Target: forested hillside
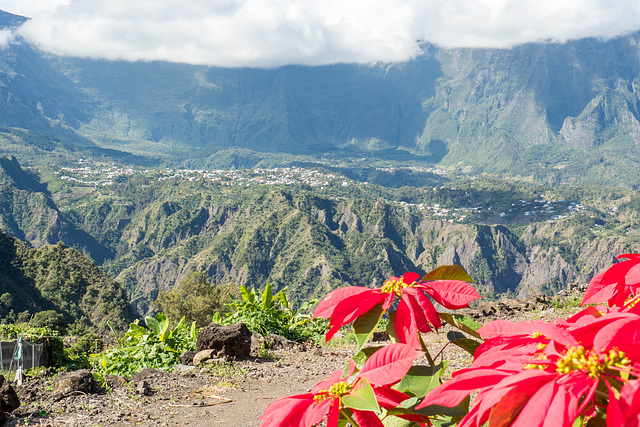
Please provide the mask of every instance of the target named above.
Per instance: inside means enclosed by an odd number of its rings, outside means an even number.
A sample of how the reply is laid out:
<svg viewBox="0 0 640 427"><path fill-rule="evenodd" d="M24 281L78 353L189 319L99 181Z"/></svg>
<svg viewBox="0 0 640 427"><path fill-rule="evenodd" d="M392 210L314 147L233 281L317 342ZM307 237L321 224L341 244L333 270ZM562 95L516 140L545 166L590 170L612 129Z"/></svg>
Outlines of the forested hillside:
<svg viewBox="0 0 640 427"><path fill-rule="evenodd" d="M3 159L4 175L29 178L32 189L18 190L20 179L6 180L3 192L10 194L20 191L26 202L0 214L3 224L19 223L18 218L36 218L40 210L34 200L44 200L53 214L26 225L34 236L55 228L59 221L75 233L59 234L63 242L83 248L83 240L70 240L84 235L107 255L96 261L107 274L122 283L138 313L147 312L160 289L170 289L194 271L203 271L217 284L233 283L259 289L272 282L275 291L286 287L294 304L326 294L330 290L347 284L366 286L378 285L388 277L410 271L423 273L441 264L460 264L471 274L484 296L496 296L506 292L523 296L530 292L554 293L572 283L588 281L594 273L608 266L617 254L640 251L640 234L637 211L640 200L634 191L596 187L547 187L516 184L498 180L457 180L438 187L412 187L390 188L353 181L332 172L301 169L218 171L132 171L108 165L104 170L110 179L100 186L98 166L64 170L44 169L39 176L26 173L15 160ZM31 240L34 247L47 242Z"/></svg>
<svg viewBox="0 0 640 427"><path fill-rule="evenodd" d="M632 191L595 188L557 188L521 185L494 180L471 180L454 182L438 187L392 189L301 169L286 172L264 171L264 175L280 173L280 181L291 180L289 184L266 183L252 171L230 171L218 174L165 172L149 172L118 177L108 188L84 187L89 192L77 197L72 190L59 200L66 218L114 254L101 267L124 284L137 310L146 312L159 289L171 288L193 271L204 271L218 284L230 282L260 288L272 282L275 289L288 288L294 303L325 295L329 290L346 284L370 286L407 271L425 272L441 264L461 264L475 278L484 294L490 296L508 292L521 295L542 290L551 294L571 283L588 281L593 273L609 265L616 254L640 250L637 212L638 196ZM54 177L49 186L59 185Z"/></svg>
<svg viewBox="0 0 640 427"><path fill-rule="evenodd" d="M28 321L30 315L47 310L53 310L64 315L66 321L75 329L104 333L110 330L106 322L111 322L116 329L124 329L134 319L134 313L121 286L94 265L92 261L83 256L75 250L61 243L36 249L29 248L26 243L0 232L0 317L5 322L12 322L17 320Z"/></svg>

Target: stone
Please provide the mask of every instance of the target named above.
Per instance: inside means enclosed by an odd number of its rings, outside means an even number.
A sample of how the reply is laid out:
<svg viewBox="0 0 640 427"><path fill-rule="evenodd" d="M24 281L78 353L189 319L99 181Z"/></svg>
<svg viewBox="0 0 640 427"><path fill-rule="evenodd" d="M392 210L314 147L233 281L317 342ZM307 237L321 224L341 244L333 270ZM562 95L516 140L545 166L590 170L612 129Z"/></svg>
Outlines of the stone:
<svg viewBox="0 0 640 427"><path fill-rule="evenodd" d="M374 342L381 342L388 341L390 338L388 332L384 331L374 331L372 335L371 341Z"/></svg>
<svg viewBox="0 0 640 427"><path fill-rule="evenodd" d="M98 386L90 371L87 369L82 369L58 377L55 382L53 392L53 398L57 400L75 393L80 393L87 394L96 392Z"/></svg>
<svg viewBox="0 0 640 427"><path fill-rule="evenodd" d="M251 340L252 334L244 323L240 323L226 326L222 326L214 323L212 323L200 331L197 338L196 345L199 351L210 349L218 350L218 356L229 356L245 358L249 357L251 350Z"/></svg>
<svg viewBox="0 0 640 427"><path fill-rule="evenodd" d="M142 395L150 396L154 394L151 387L147 381L143 380L139 381L137 381L132 384L134 389L137 394Z"/></svg>
<svg viewBox="0 0 640 427"><path fill-rule="evenodd" d="M196 353L192 360L193 367L194 366L199 366L204 362L217 356L218 355L218 351L213 349L207 349Z"/></svg>
<svg viewBox="0 0 640 427"><path fill-rule="evenodd" d="M130 377L131 381L139 381L160 376L167 374L164 371L156 369L150 369L146 368L136 373L133 373Z"/></svg>
<svg viewBox="0 0 640 427"><path fill-rule="evenodd" d="M264 336L257 332L253 332L251 338L251 354L255 355L259 354L260 351L265 344L265 340Z"/></svg>
<svg viewBox="0 0 640 427"><path fill-rule="evenodd" d="M198 352L194 351L185 351L179 356L179 360L181 364L186 365L192 365L193 363L193 359L195 355Z"/></svg>
<svg viewBox="0 0 640 427"><path fill-rule="evenodd" d="M278 349L291 350L297 348L297 343L293 341L287 339L279 335L275 334L270 334L266 337L265 342L268 349L274 349L272 350Z"/></svg>
<svg viewBox="0 0 640 427"><path fill-rule="evenodd" d="M495 305L491 303L480 303L477 310L483 315L481 316L489 316L494 315L497 311L497 309Z"/></svg>
<svg viewBox="0 0 640 427"><path fill-rule="evenodd" d="M8 380L6 380L4 376L0 375L0 413L11 412L18 408L20 406L20 402L18 397L15 391Z"/></svg>
<svg viewBox="0 0 640 427"><path fill-rule="evenodd" d="M126 378L116 375L105 374L104 377L105 384L111 388L111 389L115 389L123 385L127 382Z"/></svg>

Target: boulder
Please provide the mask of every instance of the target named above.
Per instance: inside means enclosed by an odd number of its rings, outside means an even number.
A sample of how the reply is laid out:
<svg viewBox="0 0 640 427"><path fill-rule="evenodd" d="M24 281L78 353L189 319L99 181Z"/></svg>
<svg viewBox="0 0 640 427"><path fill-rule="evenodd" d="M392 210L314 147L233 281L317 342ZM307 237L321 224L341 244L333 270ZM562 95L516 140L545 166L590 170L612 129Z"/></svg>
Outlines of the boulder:
<svg viewBox="0 0 640 427"><path fill-rule="evenodd" d="M58 377L55 382L53 392L53 398L57 400L65 397L77 392L87 394L97 392L98 386L90 371L86 369L81 370L75 371Z"/></svg>
<svg viewBox="0 0 640 427"><path fill-rule="evenodd" d="M0 375L0 413L11 412L18 408L20 406L20 402L18 397L15 391L9 382L4 376Z"/></svg>
<svg viewBox="0 0 640 427"><path fill-rule="evenodd" d="M227 326L223 326L213 323L202 329L197 338L196 346L199 351L210 349L217 350L218 356L249 357L251 349L251 340L252 334L244 323L240 323Z"/></svg>
<svg viewBox="0 0 640 427"><path fill-rule="evenodd" d="M265 343L268 349L272 349L274 350L278 349L291 350L299 348L297 343L279 335L275 334L270 334L265 338Z"/></svg>

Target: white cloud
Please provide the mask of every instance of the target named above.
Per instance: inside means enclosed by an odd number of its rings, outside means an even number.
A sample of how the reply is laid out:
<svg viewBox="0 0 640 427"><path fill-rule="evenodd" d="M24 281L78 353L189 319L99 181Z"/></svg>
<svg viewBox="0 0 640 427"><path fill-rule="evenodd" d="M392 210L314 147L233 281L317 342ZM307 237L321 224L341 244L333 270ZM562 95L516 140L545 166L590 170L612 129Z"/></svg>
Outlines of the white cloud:
<svg viewBox="0 0 640 427"><path fill-rule="evenodd" d="M0 10L28 17L32 17L38 13L55 10L60 5L68 5L70 0L0 0Z"/></svg>
<svg viewBox="0 0 640 427"><path fill-rule="evenodd" d="M9 45L14 40L14 36L13 31L9 30L1 29L0 32L0 48L3 48Z"/></svg>
<svg viewBox="0 0 640 427"><path fill-rule="evenodd" d="M517 44L546 40L562 41L585 37L610 37L640 29L640 2L636 0L535 0L213 0L107 0L40 0L44 7L38 11L35 0L18 0L21 4L30 5L33 18L19 29L18 35L42 49L60 55L132 60L161 60L220 66L270 67L291 64L319 65L341 62L403 61L419 53L419 41L427 41L445 47L509 47ZM18 4L15 0L0 0L0 9L11 3Z"/></svg>

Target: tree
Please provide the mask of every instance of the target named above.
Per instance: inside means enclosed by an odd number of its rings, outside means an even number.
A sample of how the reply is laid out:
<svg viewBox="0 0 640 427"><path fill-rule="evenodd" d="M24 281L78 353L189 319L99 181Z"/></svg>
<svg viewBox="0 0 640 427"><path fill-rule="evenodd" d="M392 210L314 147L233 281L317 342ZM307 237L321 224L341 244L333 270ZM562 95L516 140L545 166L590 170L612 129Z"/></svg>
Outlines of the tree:
<svg viewBox="0 0 640 427"><path fill-rule="evenodd" d="M157 298L154 303L154 308L162 312L173 322L178 322L184 316L188 322L195 321L199 328L208 325L216 312L229 312L224 303L229 301L228 294L238 294L234 283L229 283L220 286L211 283L207 274L201 271L191 272L187 278L181 281L179 285L167 292L160 290Z"/></svg>
<svg viewBox="0 0 640 427"><path fill-rule="evenodd" d="M47 310L38 312L34 315L30 323L31 327L47 327L53 330L58 331L62 335L66 334L67 327L67 323L65 320L63 315L53 310Z"/></svg>

